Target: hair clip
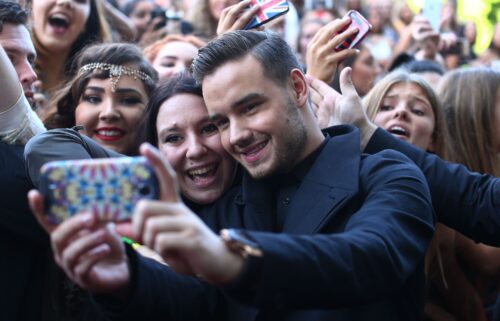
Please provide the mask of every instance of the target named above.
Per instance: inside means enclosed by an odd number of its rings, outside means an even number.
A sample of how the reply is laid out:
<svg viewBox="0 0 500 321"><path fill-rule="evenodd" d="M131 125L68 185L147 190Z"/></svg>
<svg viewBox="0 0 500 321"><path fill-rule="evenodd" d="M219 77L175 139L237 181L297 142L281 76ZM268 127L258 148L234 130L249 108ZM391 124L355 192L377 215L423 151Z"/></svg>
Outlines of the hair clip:
<svg viewBox="0 0 500 321"><path fill-rule="evenodd" d="M116 92L116 87L121 76L124 75L133 77L135 80L139 79L146 82L146 81L154 83L153 79L145 73L137 69L131 68L126 66L104 63L90 63L85 65L80 68L80 72L85 72L98 70L107 71L109 72L109 76L112 87L112 92Z"/></svg>

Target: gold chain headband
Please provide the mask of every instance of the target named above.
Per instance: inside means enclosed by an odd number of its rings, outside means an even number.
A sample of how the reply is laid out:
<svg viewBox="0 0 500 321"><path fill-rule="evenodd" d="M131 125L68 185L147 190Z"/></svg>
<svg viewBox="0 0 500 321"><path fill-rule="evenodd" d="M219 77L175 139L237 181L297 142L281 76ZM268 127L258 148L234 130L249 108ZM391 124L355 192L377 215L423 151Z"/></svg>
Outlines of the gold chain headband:
<svg viewBox="0 0 500 321"><path fill-rule="evenodd" d="M154 82L152 78L148 75L140 70L120 65L111 64L105 63L89 63L80 68L80 72L94 71L96 70L109 71L109 76L112 87L112 92L116 92L116 87L119 80L122 75L131 76L136 80L139 79L146 82Z"/></svg>

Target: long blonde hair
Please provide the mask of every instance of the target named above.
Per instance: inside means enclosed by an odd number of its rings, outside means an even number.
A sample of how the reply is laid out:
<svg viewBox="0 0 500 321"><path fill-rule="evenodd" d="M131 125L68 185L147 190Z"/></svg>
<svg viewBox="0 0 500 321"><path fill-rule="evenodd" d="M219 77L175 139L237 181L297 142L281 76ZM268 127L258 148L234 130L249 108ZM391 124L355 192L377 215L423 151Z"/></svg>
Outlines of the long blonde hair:
<svg viewBox="0 0 500 321"><path fill-rule="evenodd" d="M200 38L205 41L209 41L213 39L217 34L216 33L218 22L215 18L211 15L208 3L209 0L196 0L196 2L192 5L187 14L186 20L191 23L194 29L194 35Z"/></svg>
<svg viewBox="0 0 500 321"><path fill-rule="evenodd" d="M445 142L447 139L447 133L444 119L443 110L435 92L425 79L416 74L411 74L403 69L399 69L387 75L376 84L364 98L363 102L367 112L368 117L372 120L375 118L382 104L383 100L391 88L395 85L401 83L410 83L415 85L422 89L430 104L434 114L435 120L435 125L432 136L434 149L433 152L442 157L446 156Z"/></svg>
<svg viewBox="0 0 500 321"><path fill-rule="evenodd" d="M451 139L449 143L449 159L454 162L463 164L473 171L500 176L500 163L498 147L500 143L498 139L500 128L495 128L495 120L500 107L496 106L497 97L500 93L500 72L491 69L481 68L467 68L452 71L444 77L439 89L439 93L445 113L446 122Z"/></svg>

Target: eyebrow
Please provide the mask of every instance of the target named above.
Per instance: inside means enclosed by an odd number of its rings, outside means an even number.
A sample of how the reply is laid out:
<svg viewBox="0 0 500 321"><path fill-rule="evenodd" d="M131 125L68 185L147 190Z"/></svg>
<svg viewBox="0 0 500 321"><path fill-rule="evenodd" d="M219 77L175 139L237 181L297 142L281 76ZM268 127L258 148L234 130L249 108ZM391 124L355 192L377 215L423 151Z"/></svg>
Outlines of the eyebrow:
<svg viewBox="0 0 500 321"><path fill-rule="evenodd" d="M415 100L417 100L421 102L430 107L431 107L430 102L426 99L421 96L413 95L410 97ZM388 95L384 98L397 98L398 94L393 94L392 95Z"/></svg>
<svg viewBox="0 0 500 321"><path fill-rule="evenodd" d="M237 101L231 104L231 109L235 109L240 106L243 105L247 104L252 101L258 98L263 97L263 95L258 93L250 93ZM209 115L209 119L210 121L214 121L224 116L218 113L213 113L215 114Z"/></svg>
<svg viewBox="0 0 500 321"><path fill-rule="evenodd" d="M178 130L178 126L175 124L172 126L164 128L158 132L158 137L161 137L170 132L176 132Z"/></svg>
<svg viewBox="0 0 500 321"><path fill-rule="evenodd" d="M134 93L142 97L143 96L138 90L130 88L117 88L115 91L115 93L121 94L130 93ZM84 89L87 90L91 90L99 92L103 92L105 91L104 88L95 86L88 86Z"/></svg>

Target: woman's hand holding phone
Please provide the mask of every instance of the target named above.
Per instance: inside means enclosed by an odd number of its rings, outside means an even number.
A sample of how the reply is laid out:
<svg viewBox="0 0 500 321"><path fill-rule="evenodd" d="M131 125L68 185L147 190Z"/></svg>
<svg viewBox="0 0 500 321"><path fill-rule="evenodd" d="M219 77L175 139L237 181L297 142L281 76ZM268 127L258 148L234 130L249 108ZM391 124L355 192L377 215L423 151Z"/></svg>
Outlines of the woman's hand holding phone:
<svg viewBox="0 0 500 321"><path fill-rule="evenodd" d="M251 21L253 17L259 10L259 6L255 5L249 8L248 7L252 2L249 0L244 0L224 9L221 13L217 28L217 35L219 36L224 33L231 31L237 30L241 30Z"/></svg>
<svg viewBox="0 0 500 321"><path fill-rule="evenodd" d="M338 63L347 58L356 55L359 50L350 48L337 51L336 48L359 32L358 28L348 28L352 21L348 16L343 18L335 20L322 27L315 35L309 44L306 53L307 74L311 76L327 83L331 83L336 71Z"/></svg>

